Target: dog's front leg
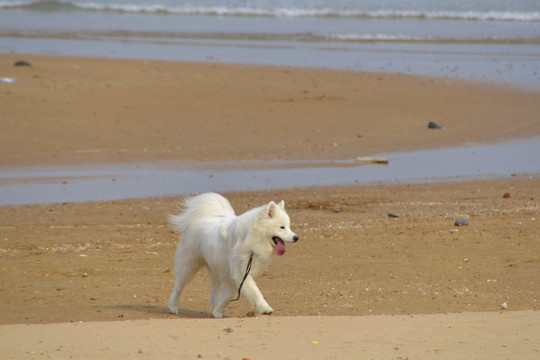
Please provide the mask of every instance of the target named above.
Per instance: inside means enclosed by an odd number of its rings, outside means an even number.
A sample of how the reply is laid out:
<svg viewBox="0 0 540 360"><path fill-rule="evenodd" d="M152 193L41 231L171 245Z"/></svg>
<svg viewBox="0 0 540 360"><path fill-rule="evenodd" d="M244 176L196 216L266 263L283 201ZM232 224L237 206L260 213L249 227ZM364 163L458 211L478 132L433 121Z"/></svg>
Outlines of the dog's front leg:
<svg viewBox="0 0 540 360"><path fill-rule="evenodd" d="M257 286L253 278L249 275L246 279L241 290L242 295L253 305L260 314L264 314L268 315L273 313L273 309L269 305L264 298L261 292Z"/></svg>

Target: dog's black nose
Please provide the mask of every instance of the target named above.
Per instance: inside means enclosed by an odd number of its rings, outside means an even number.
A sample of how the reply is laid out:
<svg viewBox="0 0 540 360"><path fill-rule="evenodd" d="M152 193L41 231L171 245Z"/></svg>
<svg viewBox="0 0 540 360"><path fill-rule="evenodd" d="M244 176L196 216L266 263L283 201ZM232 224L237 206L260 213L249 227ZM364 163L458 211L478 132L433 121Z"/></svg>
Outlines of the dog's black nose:
<svg viewBox="0 0 540 360"><path fill-rule="evenodd" d="M297 242L299 238L296 234L293 238L293 241L296 242Z"/></svg>

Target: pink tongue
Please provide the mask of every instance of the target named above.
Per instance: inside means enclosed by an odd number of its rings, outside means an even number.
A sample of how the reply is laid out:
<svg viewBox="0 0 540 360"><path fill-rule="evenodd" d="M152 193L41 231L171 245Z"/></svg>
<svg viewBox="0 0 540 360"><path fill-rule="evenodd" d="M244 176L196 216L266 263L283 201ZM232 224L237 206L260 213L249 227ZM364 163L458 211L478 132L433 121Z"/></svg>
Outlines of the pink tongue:
<svg viewBox="0 0 540 360"><path fill-rule="evenodd" d="M282 256L286 251L286 247L283 241L282 240L278 240L276 244L276 253L278 256Z"/></svg>

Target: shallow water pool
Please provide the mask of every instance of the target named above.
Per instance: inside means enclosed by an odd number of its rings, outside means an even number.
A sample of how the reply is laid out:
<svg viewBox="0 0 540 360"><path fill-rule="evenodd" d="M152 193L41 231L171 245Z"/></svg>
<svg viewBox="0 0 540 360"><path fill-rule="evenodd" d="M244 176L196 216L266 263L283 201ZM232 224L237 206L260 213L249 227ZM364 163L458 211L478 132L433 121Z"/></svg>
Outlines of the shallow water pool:
<svg viewBox="0 0 540 360"><path fill-rule="evenodd" d="M389 159L388 165L371 164L367 165L356 165L354 159L335 161L234 161L191 163L181 162L164 162L129 164L59 166L0 168L0 205L88 201L182 195L210 191L225 192L292 188L298 187L361 184L374 184L455 181L482 179L519 174L540 174L540 137L488 145L472 145L456 148L401 153L377 154L376 157L385 157Z"/></svg>

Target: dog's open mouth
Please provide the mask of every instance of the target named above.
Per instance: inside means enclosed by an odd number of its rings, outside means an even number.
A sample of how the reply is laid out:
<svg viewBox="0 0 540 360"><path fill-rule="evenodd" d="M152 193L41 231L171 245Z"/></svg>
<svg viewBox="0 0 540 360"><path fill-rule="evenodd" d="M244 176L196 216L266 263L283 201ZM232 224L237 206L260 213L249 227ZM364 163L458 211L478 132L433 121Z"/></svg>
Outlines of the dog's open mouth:
<svg viewBox="0 0 540 360"><path fill-rule="evenodd" d="M276 246L276 253L278 256L282 256L286 251L286 247L284 241L280 238L276 236L275 235L272 239Z"/></svg>

